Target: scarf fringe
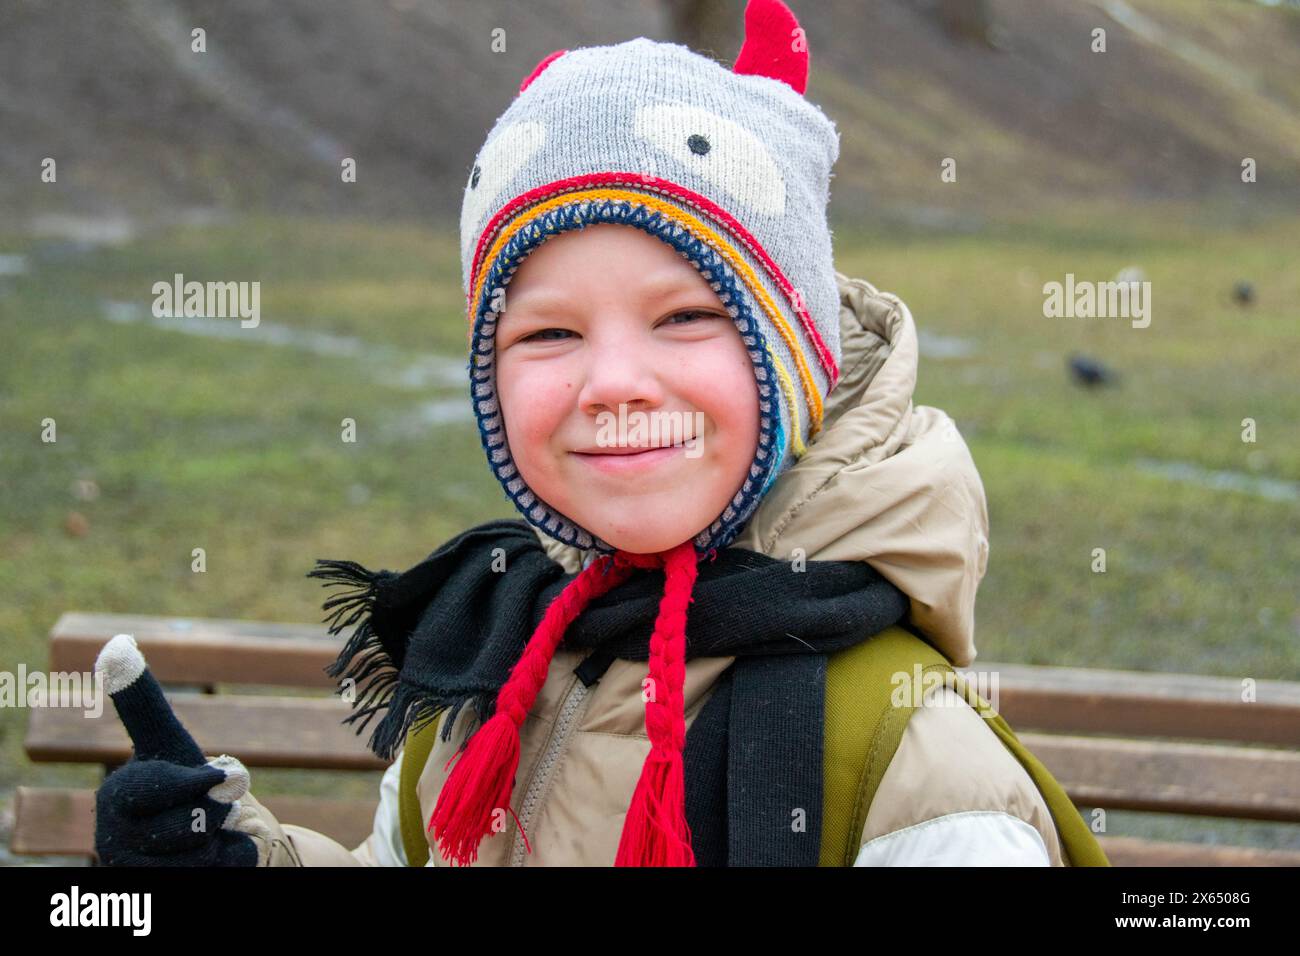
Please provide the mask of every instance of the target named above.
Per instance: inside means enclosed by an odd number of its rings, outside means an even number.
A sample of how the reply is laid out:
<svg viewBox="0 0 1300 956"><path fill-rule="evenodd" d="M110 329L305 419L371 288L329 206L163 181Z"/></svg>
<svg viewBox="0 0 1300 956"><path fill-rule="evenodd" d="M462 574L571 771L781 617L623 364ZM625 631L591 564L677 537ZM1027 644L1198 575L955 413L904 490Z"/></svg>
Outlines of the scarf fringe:
<svg viewBox="0 0 1300 956"><path fill-rule="evenodd" d="M317 559L317 567L306 575L324 580L326 586L350 586L352 590L334 593L321 607L330 613L325 618L330 634L337 635L349 627L356 626L335 661L324 670L341 683L350 679L357 690L350 715L341 722L348 725L360 721L356 731L359 735L379 713L386 712L375 727L366 746L381 759L392 760L410 733L419 732L446 710L450 713L441 730L442 740L449 740L453 724L464 705L472 704L480 722L488 720L495 706L495 690L488 690L464 696L433 695L400 683L398 668L372 625L372 617L383 587L398 576L388 571L372 572L355 562Z"/></svg>

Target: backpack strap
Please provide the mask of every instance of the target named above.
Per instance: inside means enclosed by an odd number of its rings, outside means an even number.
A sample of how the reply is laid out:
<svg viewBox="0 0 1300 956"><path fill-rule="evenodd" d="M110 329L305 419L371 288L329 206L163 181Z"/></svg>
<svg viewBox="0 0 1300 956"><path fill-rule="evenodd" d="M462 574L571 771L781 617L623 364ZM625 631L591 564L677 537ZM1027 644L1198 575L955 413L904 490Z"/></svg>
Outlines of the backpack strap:
<svg viewBox="0 0 1300 956"><path fill-rule="evenodd" d="M429 859L429 846L425 834L423 816L417 792L417 784L436 741L437 730L442 721L442 713L437 718L408 733L404 747L402 766L399 773L399 815L402 841L408 866L424 867Z"/></svg>
<svg viewBox="0 0 1300 956"><path fill-rule="evenodd" d="M898 673L919 681L922 691L937 679L958 693L977 711L1026 770L1044 798L1060 837L1070 866L1110 866L1108 859L1066 792L1041 762L1020 742L1006 721L967 685L941 653L916 634L896 625L865 641L830 656L826 678L824 792L820 866L853 866L868 811L884 773L894 756L916 705L916 694L894 701Z"/></svg>
<svg viewBox="0 0 1300 956"><path fill-rule="evenodd" d="M894 706L894 674L902 672L913 678L915 665L920 665L922 673L951 667L941 653L897 624L864 641L829 655L825 691L824 788L820 866L852 866L859 850L859 842L872 799L898 747L914 706Z"/></svg>
<svg viewBox="0 0 1300 956"><path fill-rule="evenodd" d="M950 684L983 718L1007 748L1014 754L1038 788L1048 806L1062 842L1068 865L1107 867L1111 865L1099 843L1065 790L1049 771L1022 743L1000 713L994 713L991 707L953 671L949 674Z"/></svg>

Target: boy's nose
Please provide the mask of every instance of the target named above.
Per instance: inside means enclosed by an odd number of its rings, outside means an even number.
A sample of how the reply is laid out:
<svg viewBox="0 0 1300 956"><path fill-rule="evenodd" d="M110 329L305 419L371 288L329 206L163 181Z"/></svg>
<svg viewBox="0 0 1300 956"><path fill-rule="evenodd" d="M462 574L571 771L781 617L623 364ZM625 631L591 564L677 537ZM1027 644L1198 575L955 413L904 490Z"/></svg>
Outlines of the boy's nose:
<svg viewBox="0 0 1300 956"><path fill-rule="evenodd" d="M663 389L653 362L653 353L646 345L626 336L608 335L589 345L585 379L579 392L578 401L583 411L593 415L605 410L617 414L621 403L633 408L646 405L654 407L663 403Z"/></svg>

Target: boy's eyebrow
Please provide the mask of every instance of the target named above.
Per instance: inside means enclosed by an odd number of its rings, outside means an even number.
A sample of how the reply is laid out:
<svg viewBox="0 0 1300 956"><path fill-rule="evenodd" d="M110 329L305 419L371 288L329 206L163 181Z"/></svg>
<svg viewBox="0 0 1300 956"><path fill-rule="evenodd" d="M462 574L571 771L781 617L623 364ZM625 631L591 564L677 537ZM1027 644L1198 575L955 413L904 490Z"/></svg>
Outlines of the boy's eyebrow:
<svg viewBox="0 0 1300 956"><path fill-rule="evenodd" d="M506 295L506 306L503 316L519 311L523 308L534 314L545 314L569 311L570 307L568 298L562 294L556 293L549 290L542 289L537 291L526 292L520 297L511 296L508 289Z"/></svg>
<svg viewBox="0 0 1300 956"><path fill-rule="evenodd" d="M572 311L573 305L569 297L562 292L552 288L537 288L525 291L522 295L512 298L507 291L505 312L509 313L513 309L525 309L534 314L546 314ZM679 293L703 292L696 283L688 281L680 272L675 271L645 278L644 282L638 284L640 302L645 305L652 305Z"/></svg>

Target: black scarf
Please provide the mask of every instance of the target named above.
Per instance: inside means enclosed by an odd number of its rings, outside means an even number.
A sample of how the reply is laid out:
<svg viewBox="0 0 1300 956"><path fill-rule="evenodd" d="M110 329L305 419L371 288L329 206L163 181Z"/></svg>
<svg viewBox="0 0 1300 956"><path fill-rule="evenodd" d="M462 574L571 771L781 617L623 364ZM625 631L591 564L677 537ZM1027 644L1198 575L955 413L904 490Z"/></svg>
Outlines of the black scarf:
<svg viewBox="0 0 1300 956"><path fill-rule="evenodd" d="M687 819L698 866L788 865L815 866L819 861L823 788L824 687L828 654L861 642L898 622L906 614L908 598L864 561L806 561L803 568L734 546L700 561L687 623L687 657L736 656L688 730L683 756ZM308 576L355 587L324 602L331 634L357 624L328 674L353 679L360 690L347 724L362 718L358 732L383 711L368 744L378 756L391 760L409 732L450 710L441 730L445 741L462 706L472 703L481 723L492 716L496 695L551 602L575 576L549 557L531 526L519 519L491 521L463 532L406 572L370 571L351 561L320 560ZM664 584L663 571L638 570L629 580L593 601L567 629L562 647L594 650L575 671L588 686L596 682L614 658L645 662ZM806 813L803 831L792 828L792 811L799 807Z"/></svg>

